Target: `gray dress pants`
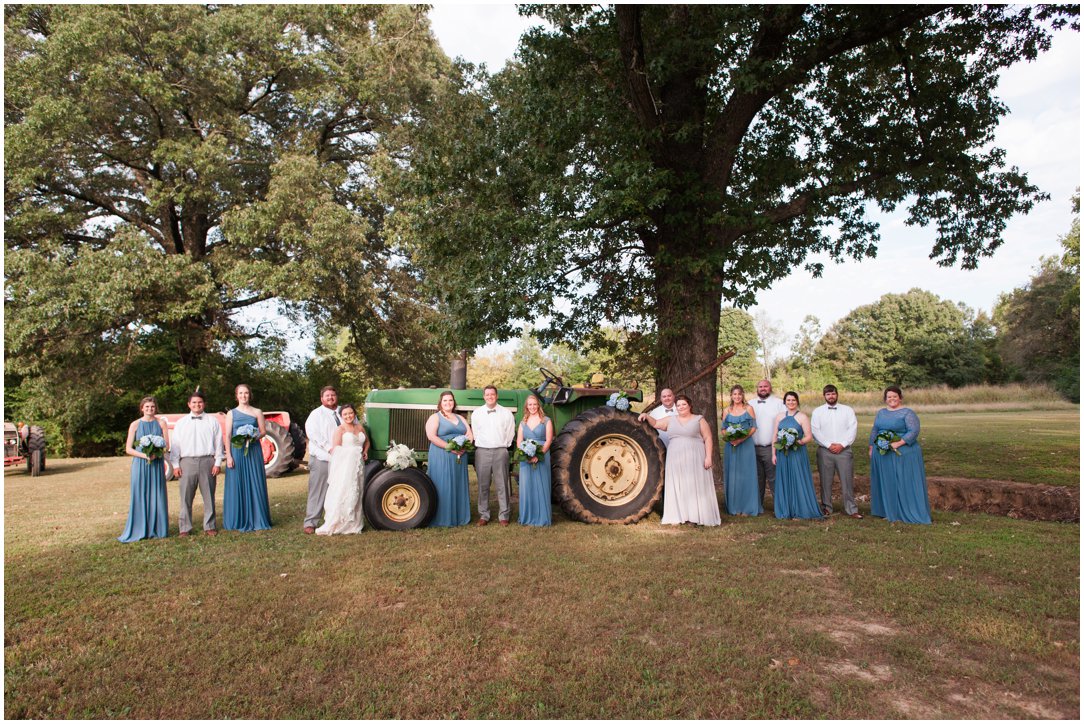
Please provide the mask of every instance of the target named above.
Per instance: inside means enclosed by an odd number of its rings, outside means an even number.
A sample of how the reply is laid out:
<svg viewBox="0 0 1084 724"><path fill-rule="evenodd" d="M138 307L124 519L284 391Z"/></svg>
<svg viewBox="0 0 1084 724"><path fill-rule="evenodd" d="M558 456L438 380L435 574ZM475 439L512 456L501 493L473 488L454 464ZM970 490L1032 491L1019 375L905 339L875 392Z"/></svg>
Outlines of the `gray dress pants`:
<svg viewBox="0 0 1084 724"><path fill-rule="evenodd" d="M490 517L489 504L490 483L496 487L499 505L499 521L510 521L510 500L509 453L507 448L476 448L474 455L474 463L479 486L478 503L479 518L489 521Z"/></svg>
<svg viewBox="0 0 1084 724"><path fill-rule="evenodd" d="M776 467L772 460L772 455L773 449L771 445L755 447L759 500L763 508L766 489L774 494L774 487Z"/></svg>
<svg viewBox="0 0 1084 724"><path fill-rule="evenodd" d="M820 482L820 489L819 501L821 505L831 508L832 504L832 496L833 478L838 470L840 480L843 503L845 513L849 515L858 512L853 491L853 456L851 447L844 448L839 454L833 454L826 448L818 446L817 453L817 463Z"/></svg>
<svg viewBox="0 0 1084 724"><path fill-rule="evenodd" d="M308 494L304 527L318 527L323 514L324 505L328 487L329 462L310 456L309 465Z"/></svg>
<svg viewBox="0 0 1084 724"><path fill-rule="evenodd" d="M216 530L215 507L216 478L210 474L215 462L213 456L202 456L200 457L181 457L180 462L182 473L179 479L179 489L181 502L179 517L179 532L188 532L192 531L192 505L197 487L200 492L204 510L203 530Z"/></svg>

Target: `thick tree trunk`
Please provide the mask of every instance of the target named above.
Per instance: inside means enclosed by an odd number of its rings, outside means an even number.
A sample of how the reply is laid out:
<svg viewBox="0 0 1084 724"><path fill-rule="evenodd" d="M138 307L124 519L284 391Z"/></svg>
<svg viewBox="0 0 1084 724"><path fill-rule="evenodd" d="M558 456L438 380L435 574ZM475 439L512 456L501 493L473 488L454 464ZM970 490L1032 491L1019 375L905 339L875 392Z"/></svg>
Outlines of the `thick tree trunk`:
<svg viewBox="0 0 1084 724"><path fill-rule="evenodd" d="M656 259L656 291L658 302L658 331L656 376L656 390L671 386L679 394L684 394L691 398L693 413L703 415L713 433L713 473L717 486L722 480L722 469L718 439L717 386L717 375L711 373L679 392L677 387L692 379L714 362L718 355L718 335L721 301L716 284L709 280L692 278L688 270Z"/></svg>

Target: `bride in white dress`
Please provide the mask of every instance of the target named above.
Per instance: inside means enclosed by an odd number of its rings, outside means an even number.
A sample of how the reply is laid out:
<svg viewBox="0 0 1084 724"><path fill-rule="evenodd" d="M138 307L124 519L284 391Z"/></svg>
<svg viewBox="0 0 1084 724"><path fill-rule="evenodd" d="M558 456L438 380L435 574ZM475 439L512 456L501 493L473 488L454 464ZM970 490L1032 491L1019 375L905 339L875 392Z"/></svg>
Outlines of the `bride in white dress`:
<svg viewBox="0 0 1084 724"><path fill-rule="evenodd" d="M316 535L350 534L360 533L363 527L362 495L364 462L367 458L369 446L363 427L358 420L355 408L348 404L339 409L343 423L334 432L328 476L328 490L325 498L324 523L316 531Z"/></svg>

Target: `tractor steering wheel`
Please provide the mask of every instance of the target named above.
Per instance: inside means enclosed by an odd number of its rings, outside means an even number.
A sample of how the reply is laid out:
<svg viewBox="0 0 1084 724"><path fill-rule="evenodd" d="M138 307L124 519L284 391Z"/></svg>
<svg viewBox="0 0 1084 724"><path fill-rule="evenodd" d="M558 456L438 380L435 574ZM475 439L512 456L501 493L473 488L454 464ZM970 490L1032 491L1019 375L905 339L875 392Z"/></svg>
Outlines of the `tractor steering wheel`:
<svg viewBox="0 0 1084 724"><path fill-rule="evenodd" d="M551 371L543 367L538 367L539 370L543 377L543 381L536 389L537 394L542 398L544 402L549 402L552 400L547 400L545 394L546 389L551 385L556 386L553 395L554 397L564 385L562 378Z"/></svg>

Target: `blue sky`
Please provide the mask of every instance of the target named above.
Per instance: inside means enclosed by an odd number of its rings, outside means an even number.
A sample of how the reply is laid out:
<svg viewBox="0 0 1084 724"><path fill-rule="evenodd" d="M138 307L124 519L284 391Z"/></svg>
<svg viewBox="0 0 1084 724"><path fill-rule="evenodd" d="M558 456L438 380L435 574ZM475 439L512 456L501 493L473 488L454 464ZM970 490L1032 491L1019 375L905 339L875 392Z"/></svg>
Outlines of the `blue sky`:
<svg viewBox="0 0 1084 724"><path fill-rule="evenodd" d="M821 279L813 279L802 268L762 293L751 313L762 311L782 325L789 338L795 335L806 313L819 317L823 330L857 306L873 302L886 293L900 293L916 286L977 310L991 311L999 293L1024 285L1043 255L1060 254L1058 239L1068 231L1072 220L1070 198L1080 183L1080 34L1065 30L1056 36L1052 49L1033 62L1015 65L1004 74L997 92L1010 111L999 126L996 143L1007 151L1007 162L1028 172L1032 182L1051 195L1051 200L1037 206L1029 215L1012 218L1005 233L1003 246L974 271L939 267L928 258L935 239L935 230L906 227L903 212L879 217L882 241L877 259L839 265L828 263ZM447 55L486 64L490 71L499 70L515 51L520 33L536 21L518 16L514 5L504 3L482 4L437 3L430 14L433 30Z"/></svg>

